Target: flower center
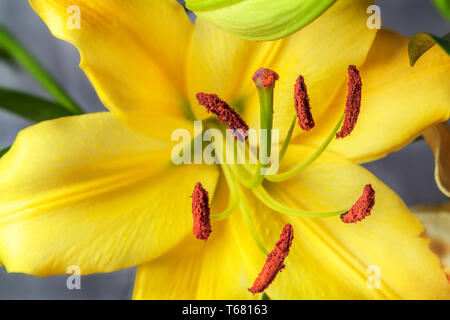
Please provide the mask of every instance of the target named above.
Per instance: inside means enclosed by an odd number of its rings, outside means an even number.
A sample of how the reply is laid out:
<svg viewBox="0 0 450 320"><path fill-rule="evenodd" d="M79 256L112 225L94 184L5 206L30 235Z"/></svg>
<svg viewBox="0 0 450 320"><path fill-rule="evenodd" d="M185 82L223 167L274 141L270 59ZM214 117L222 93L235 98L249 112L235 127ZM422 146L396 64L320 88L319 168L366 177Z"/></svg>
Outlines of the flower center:
<svg viewBox="0 0 450 320"><path fill-rule="evenodd" d="M284 227L279 240L269 254L258 233L253 220L250 206L245 198L242 187L246 188L263 204L270 209L285 215L313 218L324 218L339 215L343 223L357 223L369 216L375 202L375 192L371 185L367 184L358 200L351 207L325 212L317 212L305 211L286 206L270 196L261 183L265 180L274 183L285 181L294 177L314 162L324 151L333 139L343 138L349 135L355 127L361 107L361 94L362 82L358 71L355 66L350 65L348 69L348 92L345 112L327 137L314 153L289 170L281 173L275 173L273 169L275 161L271 156L272 141L271 136L273 121L273 96L275 84L279 77L274 71L264 68L257 70L252 78L258 91L260 106L260 128L267 131L268 138L265 143L258 144L260 150L256 170L247 164L225 164L222 147L215 146L215 155L218 159L230 192L230 205L225 211L210 216L208 193L200 183L196 184L192 196L193 229L196 239L207 240L211 232L210 219L215 220L225 219L239 207L257 247L267 256L266 261L260 273L249 290L253 294L263 292L273 281L278 273L285 267L284 261L288 255L293 238L293 226L289 224ZM210 94L199 92L197 96L199 104L204 106L208 112L215 114L220 121L225 123L241 146L249 143L248 138L249 127L239 114L224 101L214 94ZM294 99L295 115L283 144L279 152L278 163L282 161L287 151L297 120L300 128L306 131L312 130L315 124L312 114L304 76L300 75L294 85Z"/></svg>

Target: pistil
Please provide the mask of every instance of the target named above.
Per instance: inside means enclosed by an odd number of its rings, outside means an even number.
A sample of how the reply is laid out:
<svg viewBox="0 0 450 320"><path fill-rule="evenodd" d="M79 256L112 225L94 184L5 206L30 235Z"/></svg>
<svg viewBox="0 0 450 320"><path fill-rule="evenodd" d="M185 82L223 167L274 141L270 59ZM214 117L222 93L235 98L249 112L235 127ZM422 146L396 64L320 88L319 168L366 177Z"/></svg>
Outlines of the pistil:
<svg viewBox="0 0 450 320"><path fill-rule="evenodd" d="M254 74L252 78L254 82L258 92L260 104L260 125L261 133L265 132L266 136L266 140L261 142L259 146L259 157L256 170L252 177L248 179L244 178L243 179L239 173L240 182L250 189L254 188L261 184L264 179L263 169L269 166L271 155L272 136L273 118L273 95L275 83L279 78L278 74L270 69L260 68Z"/></svg>
<svg viewBox="0 0 450 320"><path fill-rule="evenodd" d="M267 140L263 143L260 144L260 162L265 166L269 164L271 153L271 133L273 125L273 95L275 83L279 78L278 74L269 69L261 68L255 72L252 78L256 86L258 92L260 103L260 129L267 131Z"/></svg>

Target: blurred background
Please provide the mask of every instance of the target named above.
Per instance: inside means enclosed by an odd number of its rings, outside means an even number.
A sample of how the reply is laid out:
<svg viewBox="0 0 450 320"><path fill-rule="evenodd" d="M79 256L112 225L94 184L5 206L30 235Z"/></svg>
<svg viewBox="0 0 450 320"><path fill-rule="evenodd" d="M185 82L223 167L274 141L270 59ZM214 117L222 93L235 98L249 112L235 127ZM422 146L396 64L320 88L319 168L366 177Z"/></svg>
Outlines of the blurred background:
<svg viewBox="0 0 450 320"><path fill-rule="evenodd" d="M79 56L77 50L70 45L51 36L46 26L31 9L27 0L0 0L0 24L6 25L52 74L87 112L105 111L105 109L83 72L78 68ZM0 299L130 299L134 281L135 267L110 274L99 274L81 277L81 290L68 290L66 286L67 276L60 276L41 278L19 274L8 274L4 268L0 268ZM392 154L385 158L364 166L399 194L409 206L431 203L438 203L448 200L436 187L433 178L434 158L427 144L422 140L411 144L400 151ZM449 32L450 24L437 12L430 0L379 0L375 3L380 6L383 27L391 28L407 36L411 36L419 32L427 32L440 36ZM25 73L0 64L0 87L12 88L49 98L45 92ZM5 111L0 110L0 149L11 145L20 130L30 125L28 121L24 120Z"/></svg>

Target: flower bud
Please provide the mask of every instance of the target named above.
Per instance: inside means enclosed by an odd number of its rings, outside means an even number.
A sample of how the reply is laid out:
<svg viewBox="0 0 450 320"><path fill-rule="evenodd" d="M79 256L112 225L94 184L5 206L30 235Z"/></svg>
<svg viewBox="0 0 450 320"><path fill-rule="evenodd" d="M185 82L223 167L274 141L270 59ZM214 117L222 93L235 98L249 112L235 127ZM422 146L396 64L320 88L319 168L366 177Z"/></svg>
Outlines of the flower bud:
<svg viewBox="0 0 450 320"><path fill-rule="evenodd" d="M250 40L275 40L291 34L310 23L332 5L337 0L230 0L186 0L186 8L193 11L198 17L215 25L224 30Z"/></svg>

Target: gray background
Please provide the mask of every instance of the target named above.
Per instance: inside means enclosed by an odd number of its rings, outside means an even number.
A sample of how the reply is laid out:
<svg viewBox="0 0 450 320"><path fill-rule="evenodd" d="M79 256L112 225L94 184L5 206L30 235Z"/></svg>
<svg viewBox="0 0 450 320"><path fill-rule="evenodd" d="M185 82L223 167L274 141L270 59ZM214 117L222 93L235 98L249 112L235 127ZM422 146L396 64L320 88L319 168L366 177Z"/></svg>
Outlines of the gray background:
<svg viewBox="0 0 450 320"><path fill-rule="evenodd" d="M52 37L45 25L29 6L27 0L0 0L0 23L6 25L38 58L86 111L92 112L105 110L82 71L78 68L79 56L76 50L70 45ZM0 299L130 299L132 291L135 272L133 268L109 274L99 274L82 277L80 290L67 290L66 285L66 276L42 278L19 274L7 274L4 268L0 268ZM366 165L366 167L398 193L408 205L440 202L446 200L436 187L433 180L433 155L424 142L418 141L383 159ZM449 31L449 25L436 11L429 0L380 0L375 2L381 7L383 26L399 31L408 37L418 32L428 32L438 35L443 35ZM8 67L0 64L0 86L14 88L47 97L37 84L24 73L15 71ZM0 111L0 149L11 144L19 130L28 126L30 123L6 112Z"/></svg>

